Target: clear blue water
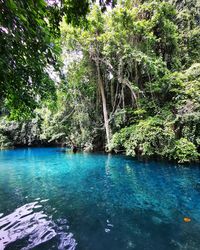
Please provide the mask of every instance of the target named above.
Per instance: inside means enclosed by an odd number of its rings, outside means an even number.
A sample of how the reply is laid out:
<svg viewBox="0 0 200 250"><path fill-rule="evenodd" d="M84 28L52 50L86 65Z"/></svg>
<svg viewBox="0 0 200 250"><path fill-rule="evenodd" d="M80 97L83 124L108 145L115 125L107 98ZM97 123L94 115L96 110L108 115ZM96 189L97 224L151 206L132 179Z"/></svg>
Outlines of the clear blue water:
<svg viewBox="0 0 200 250"><path fill-rule="evenodd" d="M151 162L143 163L124 156L104 155L105 154L62 153L60 148L38 148L36 149L24 149L0 151L0 249L16 250L21 249L36 249L40 250L53 249L102 250L123 250L130 249L145 250L185 249L192 250L200 249L200 183L200 170L199 166L182 167L167 163ZM184 222L184 217L190 217L191 223Z"/></svg>

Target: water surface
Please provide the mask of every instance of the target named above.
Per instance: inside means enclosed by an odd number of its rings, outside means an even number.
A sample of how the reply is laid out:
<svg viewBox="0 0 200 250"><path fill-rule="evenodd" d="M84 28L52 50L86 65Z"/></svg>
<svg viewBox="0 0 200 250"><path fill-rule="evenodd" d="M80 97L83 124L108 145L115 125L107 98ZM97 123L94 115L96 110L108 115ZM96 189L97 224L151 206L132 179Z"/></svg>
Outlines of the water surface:
<svg viewBox="0 0 200 250"><path fill-rule="evenodd" d="M37 249L45 250L49 249L104 250L124 250L128 249L149 250L181 249L196 250L200 249L200 170L198 166L184 167L167 163L151 162L143 163L124 156L117 156L100 154L68 153L62 153L60 149L54 148L39 148L35 149L24 149L0 151L0 249L18 250ZM184 223L184 217L189 217L192 222Z"/></svg>

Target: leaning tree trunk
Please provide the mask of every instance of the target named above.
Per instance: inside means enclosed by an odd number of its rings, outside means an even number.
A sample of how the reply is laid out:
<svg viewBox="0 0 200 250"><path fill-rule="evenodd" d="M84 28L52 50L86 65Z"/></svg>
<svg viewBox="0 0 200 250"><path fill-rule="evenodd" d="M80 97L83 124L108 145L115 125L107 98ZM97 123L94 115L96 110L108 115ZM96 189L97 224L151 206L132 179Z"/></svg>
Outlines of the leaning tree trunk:
<svg viewBox="0 0 200 250"><path fill-rule="evenodd" d="M103 80L101 74L99 62L99 60L97 57L96 61L97 73L98 79L98 83L101 95L102 100L103 114L104 120L104 124L106 132L106 136L107 144L111 143L110 142L110 131L108 115L107 106L106 100L104 87Z"/></svg>

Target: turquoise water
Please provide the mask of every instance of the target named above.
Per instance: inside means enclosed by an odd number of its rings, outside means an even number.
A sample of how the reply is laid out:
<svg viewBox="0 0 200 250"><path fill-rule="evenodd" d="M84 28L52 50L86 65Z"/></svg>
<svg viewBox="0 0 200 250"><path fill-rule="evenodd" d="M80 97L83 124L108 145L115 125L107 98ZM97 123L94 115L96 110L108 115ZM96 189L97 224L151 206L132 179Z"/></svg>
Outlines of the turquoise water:
<svg viewBox="0 0 200 250"><path fill-rule="evenodd" d="M100 154L64 153L58 148L38 148L36 149L24 149L0 151L0 249L19 250L34 249L43 250L50 249L105 250L121 250L132 249L145 250L186 249L191 250L200 249L200 170L199 166L182 167L171 164L155 162L143 163L124 156L117 156ZM191 223L184 222L184 217L190 217Z"/></svg>

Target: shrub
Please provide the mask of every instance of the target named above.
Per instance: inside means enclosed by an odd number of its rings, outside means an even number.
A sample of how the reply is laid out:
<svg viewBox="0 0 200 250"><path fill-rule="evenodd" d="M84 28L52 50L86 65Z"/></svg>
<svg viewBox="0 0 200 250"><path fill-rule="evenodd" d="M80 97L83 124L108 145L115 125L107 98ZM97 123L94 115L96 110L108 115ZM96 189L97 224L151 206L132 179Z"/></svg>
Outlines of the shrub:
<svg viewBox="0 0 200 250"><path fill-rule="evenodd" d="M111 142L111 149L117 149L124 146L127 155L135 156L136 154L140 154L144 156L157 156L168 157L174 144L175 139L175 135L172 128L170 124L165 124L164 126L164 121L158 117L151 117L141 121L136 125L131 126L123 129L119 132L114 135Z"/></svg>
<svg viewBox="0 0 200 250"><path fill-rule="evenodd" d="M185 138L182 138L176 141L174 149L172 153L173 158L179 162L180 163L185 163L193 161L196 161L198 159L199 155L197 151L196 147L193 143L189 141Z"/></svg>

